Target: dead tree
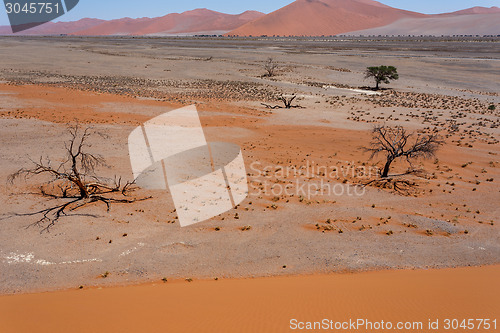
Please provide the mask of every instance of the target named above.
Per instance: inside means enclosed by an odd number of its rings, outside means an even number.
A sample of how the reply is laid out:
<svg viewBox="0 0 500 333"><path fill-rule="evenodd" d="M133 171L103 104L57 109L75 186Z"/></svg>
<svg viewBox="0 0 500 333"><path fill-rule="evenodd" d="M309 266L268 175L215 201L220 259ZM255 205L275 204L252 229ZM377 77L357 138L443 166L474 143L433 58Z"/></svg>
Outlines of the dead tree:
<svg viewBox="0 0 500 333"><path fill-rule="evenodd" d="M380 174L383 179L388 177L391 164L398 158L405 158L412 168L412 160L420 158L429 158L434 157L436 152L440 146L444 143L439 135L435 134L427 135L417 135L415 140L410 140L414 133L409 133L401 126L394 127L382 126L378 126L373 129L373 139L371 143L371 147L365 148L365 151L372 153L370 159L381 153L385 154L386 160L383 170Z"/></svg>
<svg viewBox="0 0 500 333"><path fill-rule="evenodd" d="M279 99L284 105L283 107L278 105L271 105L263 103L260 104L264 105L266 108L273 109L278 109L283 108L287 109L296 108L302 108L301 106L297 105L292 105L292 102L296 99L296 95L294 95L290 97L281 96Z"/></svg>
<svg viewBox="0 0 500 333"><path fill-rule="evenodd" d="M292 104L293 100L297 97L294 95L290 97L281 96L280 100L284 103L286 109L288 109L292 108Z"/></svg>
<svg viewBox="0 0 500 333"><path fill-rule="evenodd" d="M275 63L273 58L269 57L264 65L264 70L265 68L266 74L265 73L264 77L273 77L278 67L277 63L276 62Z"/></svg>
<svg viewBox="0 0 500 333"><path fill-rule="evenodd" d="M70 140L65 145L66 155L64 161L55 166L50 158L40 158L38 162L32 161L34 165L31 169L20 169L9 177L9 182L13 183L17 178L23 177L27 179L36 176L46 176L46 182L40 188L40 195L63 201L58 205L31 213L21 214L14 214L14 216L41 216L38 220L29 226L35 225L43 227L42 231L49 231L62 216L93 203L102 203L106 205L108 213L113 203L131 203L151 198L128 198L129 193L136 189L133 182L126 182L123 186L121 178L115 177L114 183L107 182L95 174L96 169L106 165L104 158L99 155L87 153L88 146L87 141L93 132L90 128L81 129L78 125L69 127Z"/></svg>

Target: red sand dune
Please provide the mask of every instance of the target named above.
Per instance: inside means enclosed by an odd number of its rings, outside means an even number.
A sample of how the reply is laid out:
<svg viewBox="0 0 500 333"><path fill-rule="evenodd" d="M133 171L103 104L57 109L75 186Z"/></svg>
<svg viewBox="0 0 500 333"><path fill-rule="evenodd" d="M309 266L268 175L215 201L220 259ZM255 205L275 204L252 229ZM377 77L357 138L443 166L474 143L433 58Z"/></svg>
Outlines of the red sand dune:
<svg viewBox="0 0 500 333"><path fill-rule="evenodd" d="M286 36L291 35L302 36L334 35L352 31L384 26L403 18L411 18L426 17L426 15L392 8L371 0L297 0L291 4L252 22L246 24L232 31L228 35L252 36L267 35L275 35Z"/></svg>
<svg viewBox="0 0 500 333"><path fill-rule="evenodd" d="M450 269L443 270L391 271L362 273L213 281L195 281L190 283L178 281L141 286L65 291L50 293L0 296L0 331L5 333L44 332L83 332L284 332L293 332L289 321L312 322L326 319L341 323L351 320L363 319L372 322L392 322L395 326L399 322L422 323L422 329L392 330L396 332L497 332L491 326L500 311L498 280L500 272L500 266ZM445 319L472 319L476 330L445 330ZM476 329L480 322L475 319L489 319L490 330ZM362 326L355 332L390 332L391 330L375 330ZM429 321L439 321L439 330L429 329ZM331 329L324 332L353 332L356 330L339 330ZM305 332L318 332L321 330L299 330Z"/></svg>
<svg viewBox="0 0 500 333"><path fill-rule="evenodd" d="M241 14L237 15L226 14L206 9L196 9L191 11L187 11L179 14L175 13L155 18L147 18L149 17L135 19L129 18L125 18L107 21L103 20L85 18L74 22L60 22L54 23L50 22L41 26L21 32L20 35L53 35L66 34L87 36L124 35L167 35L186 34L209 33L220 34L225 33L249 22L259 18L265 14L255 11L247 11ZM13 33L9 26L0 26L0 35L9 35Z"/></svg>
<svg viewBox="0 0 500 333"><path fill-rule="evenodd" d="M258 18L265 14L254 11L248 11L238 15L233 15L221 13L205 9L197 9L179 14L175 13L156 18L145 18L133 19L127 18L109 21L89 29L78 31L75 35L149 35L153 34L158 35L168 35L194 33L212 32L226 32Z"/></svg>

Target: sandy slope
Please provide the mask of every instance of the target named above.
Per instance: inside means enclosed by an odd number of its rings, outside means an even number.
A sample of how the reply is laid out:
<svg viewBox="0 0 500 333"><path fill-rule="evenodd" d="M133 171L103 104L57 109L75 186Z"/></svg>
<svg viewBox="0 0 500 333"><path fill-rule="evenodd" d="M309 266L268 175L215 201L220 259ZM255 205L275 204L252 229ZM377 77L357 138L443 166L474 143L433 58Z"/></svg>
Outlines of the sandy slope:
<svg viewBox="0 0 500 333"><path fill-rule="evenodd" d="M427 18L405 18L383 27L356 31L345 34L354 36L361 35L431 35L439 36L442 35L448 36L453 35L500 35L500 13L493 13L489 14L482 14L443 16L435 16Z"/></svg>
<svg viewBox="0 0 500 333"><path fill-rule="evenodd" d="M441 15L453 15L482 14L500 13L500 8L495 6L489 8L487 7L483 7L478 6L474 7L450 13L444 14Z"/></svg>
<svg viewBox="0 0 500 333"><path fill-rule="evenodd" d="M294 318L298 322L330 321L339 322L362 319L373 323L382 321L396 325L400 322L422 323L423 329L414 328L397 332L444 332L445 319L480 319L498 320L500 291L498 285L500 266L491 267L419 271L391 271L356 274L302 276L296 277L187 282L179 281L132 287L67 291L52 293L11 296L0 296L0 317L3 333L60 332L218 332L290 332ZM439 321L441 330L428 330L429 321ZM374 332L364 325L355 332ZM453 332L471 332L459 328ZM390 332L390 330L375 330L379 332Z"/></svg>
<svg viewBox="0 0 500 333"><path fill-rule="evenodd" d="M335 0L298 0L287 6L254 21L248 23L232 31L228 35L252 36L267 35L277 35L286 36L290 35L303 36L335 35L351 31L383 26L402 18L413 17L425 17L425 15L384 6L375 1Z"/></svg>

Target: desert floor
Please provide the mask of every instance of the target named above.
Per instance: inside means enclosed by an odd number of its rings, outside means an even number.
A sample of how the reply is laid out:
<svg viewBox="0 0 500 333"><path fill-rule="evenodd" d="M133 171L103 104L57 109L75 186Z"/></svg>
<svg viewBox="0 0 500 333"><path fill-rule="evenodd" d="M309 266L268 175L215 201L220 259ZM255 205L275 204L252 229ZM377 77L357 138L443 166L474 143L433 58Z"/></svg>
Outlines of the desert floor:
<svg viewBox="0 0 500 333"><path fill-rule="evenodd" d="M0 293L7 294L138 283L168 279L218 279L415 268L447 268L498 264L500 256L499 211L499 170L500 46L498 39L358 40L256 39L242 40L107 38L4 38L0 40ZM41 176L9 183L8 176L21 168L29 168L32 160L48 157L55 163L64 159L64 143L68 140L67 125L77 122L107 135L91 137L89 150L104 157L109 167L97 171L104 177L132 180L127 143L128 134L138 125L166 111L196 103L208 141L234 142L242 148L251 186L249 197L237 208L210 220L184 229L179 226L169 192L140 190L134 195L154 198L132 204L114 204L108 213L104 204L90 205L61 218L54 226L36 225L39 216L19 216L59 203L38 194L46 179ZM395 177L412 183L401 192L374 186L360 186L375 178L381 160L371 160L362 148L369 145L374 124L400 125L420 133L440 133L446 142L433 159L416 162L419 173ZM376 95L366 88L374 83L363 78L367 65L396 65L401 77ZM278 96L294 94L297 109L270 109L261 104L279 104ZM271 56L279 66L275 77L264 77L263 63ZM409 166L403 160L394 166L392 174L403 174ZM336 193L318 193L318 183L336 188ZM289 183L292 191L286 194L271 191ZM499 277L497 268L487 273ZM371 176L358 173L369 169Z"/></svg>

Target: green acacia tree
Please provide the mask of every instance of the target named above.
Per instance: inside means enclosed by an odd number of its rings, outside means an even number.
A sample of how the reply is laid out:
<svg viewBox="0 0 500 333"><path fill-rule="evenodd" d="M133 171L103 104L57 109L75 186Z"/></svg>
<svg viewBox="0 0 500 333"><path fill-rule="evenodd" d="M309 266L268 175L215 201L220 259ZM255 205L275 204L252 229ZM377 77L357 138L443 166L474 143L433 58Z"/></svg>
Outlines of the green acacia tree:
<svg viewBox="0 0 500 333"><path fill-rule="evenodd" d="M379 91L379 86L381 82L386 84L390 83L390 80L395 80L399 79L399 75L397 72L397 68L393 66L376 66L372 67L368 67L365 74L365 78L373 77L376 81L376 85L375 89Z"/></svg>

